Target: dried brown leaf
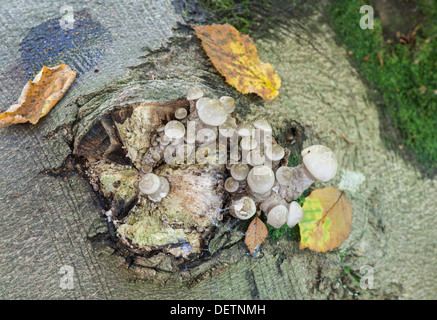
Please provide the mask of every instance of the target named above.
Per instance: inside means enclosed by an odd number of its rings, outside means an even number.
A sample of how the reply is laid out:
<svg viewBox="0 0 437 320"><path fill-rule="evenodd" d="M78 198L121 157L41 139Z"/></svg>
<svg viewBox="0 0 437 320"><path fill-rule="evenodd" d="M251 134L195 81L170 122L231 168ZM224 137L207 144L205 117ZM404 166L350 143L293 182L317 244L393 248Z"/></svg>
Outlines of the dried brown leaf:
<svg viewBox="0 0 437 320"><path fill-rule="evenodd" d="M258 251L260 246L264 241L268 235L268 231L265 225L262 221L262 220L257 217L255 217L249 226L245 237L245 243L247 246L249 250L252 255L257 251Z"/></svg>
<svg viewBox="0 0 437 320"><path fill-rule="evenodd" d="M77 72L71 70L71 67L64 64L51 68L44 66L40 72L35 77L33 81L29 81L24 87L17 103L13 105L5 112L0 115L0 128L9 126L15 124L28 122L35 124L44 116L48 114L49 112L63 96L75 78Z"/></svg>

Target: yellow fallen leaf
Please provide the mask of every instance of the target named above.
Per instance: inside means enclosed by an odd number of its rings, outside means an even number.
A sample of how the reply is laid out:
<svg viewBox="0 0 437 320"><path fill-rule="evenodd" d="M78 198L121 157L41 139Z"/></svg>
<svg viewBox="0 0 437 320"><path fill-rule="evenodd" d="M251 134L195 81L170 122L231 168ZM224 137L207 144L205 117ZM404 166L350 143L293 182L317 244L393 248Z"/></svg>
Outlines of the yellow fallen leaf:
<svg viewBox="0 0 437 320"><path fill-rule="evenodd" d="M52 68L44 67L35 77L33 81L29 81L24 87L17 103L13 105L5 112L0 115L0 128L9 126L15 124L28 122L35 124L44 116L48 114L49 112L63 96L75 78L77 73L76 71L72 71L70 66L63 64Z"/></svg>
<svg viewBox="0 0 437 320"><path fill-rule="evenodd" d="M230 25L195 26L194 28L198 37L202 40L202 44L207 54L218 71L226 77L226 81L242 93L256 93L265 100L272 100L278 96L281 84L281 80L278 75L274 73L274 68L268 63L261 62L258 56L257 50L252 40L249 36L241 34L237 29Z"/></svg>
<svg viewBox="0 0 437 320"><path fill-rule="evenodd" d="M258 251L260 246L264 241L268 234L268 231L265 225L262 221L262 220L257 217L255 217L249 226L245 237L245 243L247 246L249 250L252 255L257 251Z"/></svg>
<svg viewBox="0 0 437 320"><path fill-rule="evenodd" d="M352 217L352 207L344 192L332 187L320 189L316 189L306 198L303 206L304 214L303 220L299 223L301 238L300 249L307 248L320 252L332 250L340 246L350 233Z"/></svg>

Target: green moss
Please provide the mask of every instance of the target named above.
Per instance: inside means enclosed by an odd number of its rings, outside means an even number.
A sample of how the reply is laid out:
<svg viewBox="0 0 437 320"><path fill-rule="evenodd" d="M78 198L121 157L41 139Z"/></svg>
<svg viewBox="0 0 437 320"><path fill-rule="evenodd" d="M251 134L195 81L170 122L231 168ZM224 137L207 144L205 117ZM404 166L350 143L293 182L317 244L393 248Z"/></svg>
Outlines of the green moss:
<svg viewBox="0 0 437 320"><path fill-rule="evenodd" d="M117 171L107 166L102 167L102 172L100 176L100 181L103 189L102 190L105 195L110 195L111 193L117 196L126 201L135 197L136 193L134 186L134 182L139 178L138 173L135 169L129 169Z"/></svg>
<svg viewBox="0 0 437 320"><path fill-rule="evenodd" d="M247 34L258 26L259 26L259 22L255 18L255 14L252 8L253 4L264 6L268 6L270 1L264 0L260 0L256 1L252 0L202 0L198 3L204 8L213 13L212 15L213 23L228 24L232 25L241 32Z"/></svg>
<svg viewBox="0 0 437 320"><path fill-rule="evenodd" d="M357 8L368 3L363 0L339 0L333 2L328 10L331 18L331 22L339 38L347 47L351 51L360 71L370 84L380 91L386 110L391 116L395 125L399 130L402 136L403 144L412 149L421 163L425 165L430 171L437 169L437 98L435 91L437 87L437 47L435 37L437 33L437 3L430 0L416 0L424 14L424 25L416 35L416 44L412 49L407 45L386 43L383 37L381 21L375 18L374 29L361 30L359 23L362 16ZM381 56L383 63L382 69L377 53Z"/></svg>

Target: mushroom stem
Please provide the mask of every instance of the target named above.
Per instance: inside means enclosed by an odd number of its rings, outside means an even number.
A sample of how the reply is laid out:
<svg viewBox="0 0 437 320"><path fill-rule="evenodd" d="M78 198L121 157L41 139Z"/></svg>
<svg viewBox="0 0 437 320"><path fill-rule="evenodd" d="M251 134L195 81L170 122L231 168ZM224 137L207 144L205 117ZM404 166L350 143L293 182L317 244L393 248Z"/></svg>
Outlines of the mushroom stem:
<svg viewBox="0 0 437 320"><path fill-rule="evenodd" d="M290 201L295 199L301 195L303 191L309 188L316 180L308 171L303 164L298 165L298 166L291 168L292 176L292 181L290 185L280 185L279 189L279 193L286 201Z"/></svg>

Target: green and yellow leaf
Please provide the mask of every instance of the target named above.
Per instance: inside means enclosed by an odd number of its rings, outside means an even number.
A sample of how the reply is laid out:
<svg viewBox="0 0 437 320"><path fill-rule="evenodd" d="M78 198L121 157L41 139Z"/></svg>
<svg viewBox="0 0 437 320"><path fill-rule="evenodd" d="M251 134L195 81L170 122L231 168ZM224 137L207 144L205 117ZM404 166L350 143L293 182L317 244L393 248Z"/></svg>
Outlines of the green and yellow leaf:
<svg viewBox="0 0 437 320"><path fill-rule="evenodd" d="M310 196L306 198L303 206L304 214L303 220L299 223L301 238L300 249L307 248L320 252L324 252L332 250L340 246L350 233L352 217L352 207L344 192L332 187L328 187L321 189L317 189L312 192Z"/></svg>

